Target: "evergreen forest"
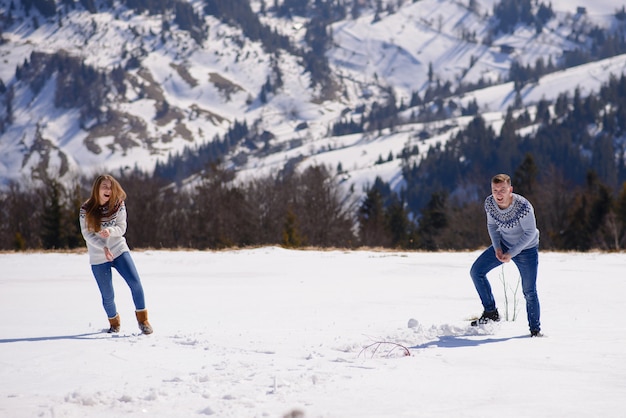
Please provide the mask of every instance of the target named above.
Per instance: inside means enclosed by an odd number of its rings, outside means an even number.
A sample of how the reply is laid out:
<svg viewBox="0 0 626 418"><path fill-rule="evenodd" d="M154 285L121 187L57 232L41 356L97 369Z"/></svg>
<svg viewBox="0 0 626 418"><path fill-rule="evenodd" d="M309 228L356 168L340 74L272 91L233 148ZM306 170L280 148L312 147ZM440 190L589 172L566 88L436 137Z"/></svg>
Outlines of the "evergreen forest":
<svg viewBox="0 0 626 418"><path fill-rule="evenodd" d="M127 192L128 224L127 237L130 245L137 248L179 248L212 249L266 245L280 245L291 248L314 247L378 247L409 250L460 250L481 248L489 244L482 201L490 192L489 179L498 172L510 173L515 192L524 195L534 204L543 250L622 250L626 242L626 163L625 159L626 117L626 76L612 78L599 92L583 98L576 89L571 97L564 92L555 103L539 103L532 117L528 109L510 109L500 132L496 133L480 115L445 143L431 147L424 158L416 160L410 151L402 154L405 186L397 192L377 178L367 190L342 191L336 171L325 167L311 167L301 172L288 166L274 175L243 182L236 179L236 172L225 168L218 161L230 144L250 139L246 123L235 123L231 131L204 150L204 165L193 182L173 182L166 166L159 166L150 174L135 170L113 173ZM79 206L89 197L92 178L76 178L71 186L42 176L33 180L12 183L0 193L0 250L70 249L84 246L78 224ZM179 166L185 168L185 157L179 156Z"/></svg>

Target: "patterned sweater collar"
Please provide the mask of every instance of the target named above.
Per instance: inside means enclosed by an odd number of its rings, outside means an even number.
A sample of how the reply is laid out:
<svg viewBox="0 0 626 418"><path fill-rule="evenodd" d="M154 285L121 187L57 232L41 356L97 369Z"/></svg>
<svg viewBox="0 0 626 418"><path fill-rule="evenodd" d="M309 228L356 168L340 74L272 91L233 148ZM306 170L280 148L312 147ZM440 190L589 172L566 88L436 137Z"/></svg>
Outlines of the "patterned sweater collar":
<svg viewBox="0 0 626 418"><path fill-rule="evenodd" d="M511 227L521 219L531 212L531 207L528 201L522 196L517 194L513 194L513 200L510 206L505 209L500 209L492 195L488 196L485 202L485 209L490 216L502 227Z"/></svg>

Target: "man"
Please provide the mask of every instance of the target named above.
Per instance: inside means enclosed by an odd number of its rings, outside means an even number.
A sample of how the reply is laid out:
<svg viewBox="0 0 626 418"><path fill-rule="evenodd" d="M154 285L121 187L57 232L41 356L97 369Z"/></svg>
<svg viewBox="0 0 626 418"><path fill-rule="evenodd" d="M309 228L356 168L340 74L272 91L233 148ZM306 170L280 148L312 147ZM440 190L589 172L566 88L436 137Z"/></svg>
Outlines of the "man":
<svg viewBox="0 0 626 418"><path fill-rule="evenodd" d="M499 321L499 315L489 281L486 276L488 272L503 263L514 262L520 272L523 293L526 301L526 308L531 337L541 336L540 329L540 307L536 287L538 264L538 252L539 236L533 207L529 201L520 195L513 193L510 177L505 174L498 174L492 178L491 183L492 194L486 198L484 205L487 219L487 226L492 245L481 254L471 267L470 274L481 300L484 310L482 316L471 325L485 324L491 321Z"/></svg>

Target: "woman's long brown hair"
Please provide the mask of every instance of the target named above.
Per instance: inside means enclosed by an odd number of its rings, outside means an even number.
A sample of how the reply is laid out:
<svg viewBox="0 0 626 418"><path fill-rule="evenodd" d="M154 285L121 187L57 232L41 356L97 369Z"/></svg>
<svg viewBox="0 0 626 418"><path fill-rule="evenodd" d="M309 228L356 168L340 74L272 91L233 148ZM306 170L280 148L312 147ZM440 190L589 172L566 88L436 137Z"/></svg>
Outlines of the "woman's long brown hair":
<svg viewBox="0 0 626 418"><path fill-rule="evenodd" d="M88 231L99 232L101 228L102 211L99 202L99 192L100 186L103 181L108 180L111 182L111 196L107 203L107 213L110 214L114 211L115 206L119 204L125 200L127 196L125 192L117 180L112 176L108 174L104 174L97 177L93 184L90 198L83 204L86 214L86 222Z"/></svg>

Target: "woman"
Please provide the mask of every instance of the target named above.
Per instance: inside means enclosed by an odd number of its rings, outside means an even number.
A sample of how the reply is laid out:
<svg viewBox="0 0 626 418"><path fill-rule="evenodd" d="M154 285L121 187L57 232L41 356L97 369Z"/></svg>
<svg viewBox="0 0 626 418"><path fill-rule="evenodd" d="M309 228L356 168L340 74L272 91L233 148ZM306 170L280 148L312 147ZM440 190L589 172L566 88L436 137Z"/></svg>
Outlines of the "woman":
<svg viewBox="0 0 626 418"><path fill-rule="evenodd" d="M112 279L112 266L116 269L130 287L136 310L136 316L140 330L144 334L151 334L153 330L148 320L148 316L145 304L143 288L124 236L126 229L126 211L125 204L126 194L117 180L110 175L99 175L93 184L90 198L81 206L79 219L82 234L86 242L92 270L102 296L102 302L110 324L109 333L117 333L120 329L120 317L116 309Z"/></svg>

